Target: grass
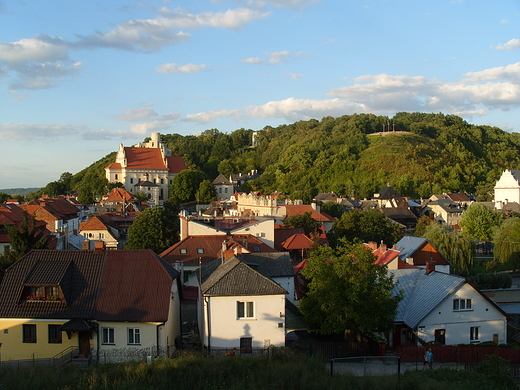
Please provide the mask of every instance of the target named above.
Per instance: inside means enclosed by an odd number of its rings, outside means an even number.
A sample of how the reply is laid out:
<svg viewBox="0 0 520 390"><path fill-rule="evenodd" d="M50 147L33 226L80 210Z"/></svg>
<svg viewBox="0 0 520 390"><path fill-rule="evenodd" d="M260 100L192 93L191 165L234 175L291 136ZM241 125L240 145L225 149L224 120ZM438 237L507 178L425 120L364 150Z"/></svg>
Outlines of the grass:
<svg viewBox="0 0 520 390"><path fill-rule="evenodd" d="M443 369L431 371L408 372L402 375L400 380L395 376L356 377L348 375L337 375L331 377L328 368L322 362L281 349L276 351L271 358L263 357L242 358L238 357L210 358L199 356L187 356L171 359L156 359L150 364L143 362L133 362L122 364L107 364L85 369L69 366L49 370L49 368L36 368L20 370L2 370L0 377L5 389L58 390L91 390L104 389L125 390L129 389L180 390L186 389L195 390L201 389L250 390L263 389L303 390L328 389L364 390L377 388L379 390L499 390L516 389L517 387L505 376L492 376L479 373Z"/></svg>

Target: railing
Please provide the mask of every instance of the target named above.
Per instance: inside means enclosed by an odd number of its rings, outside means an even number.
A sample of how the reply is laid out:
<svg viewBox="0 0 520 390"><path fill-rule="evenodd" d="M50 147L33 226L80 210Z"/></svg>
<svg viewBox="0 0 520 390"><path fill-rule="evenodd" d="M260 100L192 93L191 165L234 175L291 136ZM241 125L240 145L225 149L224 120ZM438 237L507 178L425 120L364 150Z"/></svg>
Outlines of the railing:
<svg viewBox="0 0 520 390"><path fill-rule="evenodd" d="M79 350L78 347L74 346L69 346L69 347L52 357L53 360L57 361L57 363L62 364L71 360L74 352Z"/></svg>

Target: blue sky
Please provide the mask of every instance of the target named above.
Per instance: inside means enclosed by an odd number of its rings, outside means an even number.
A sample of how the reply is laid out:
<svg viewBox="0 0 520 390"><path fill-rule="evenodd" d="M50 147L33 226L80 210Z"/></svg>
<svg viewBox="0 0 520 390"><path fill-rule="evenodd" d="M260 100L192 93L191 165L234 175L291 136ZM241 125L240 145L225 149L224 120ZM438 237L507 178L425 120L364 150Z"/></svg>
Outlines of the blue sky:
<svg viewBox="0 0 520 390"><path fill-rule="evenodd" d="M226 133L241 128L258 130L267 125L275 126L300 120L365 112L391 116L400 111L440 112L459 115L471 123L497 126L507 131L520 132L520 2L516 0L350 0L122 1L39 0L35 1L0 0L0 188L39 187L58 179L63 172L76 173L116 149L120 143L129 146L141 141L152 132L188 135L214 128Z"/></svg>

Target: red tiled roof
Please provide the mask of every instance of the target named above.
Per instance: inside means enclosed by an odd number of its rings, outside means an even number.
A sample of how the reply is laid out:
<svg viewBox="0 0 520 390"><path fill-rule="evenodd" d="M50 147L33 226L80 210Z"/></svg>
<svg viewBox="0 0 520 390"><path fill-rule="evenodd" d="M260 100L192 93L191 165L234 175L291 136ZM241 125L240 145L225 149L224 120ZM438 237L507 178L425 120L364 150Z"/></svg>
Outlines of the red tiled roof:
<svg viewBox="0 0 520 390"><path fill-rule="evenodd" d="M311 216L315 221L322 222L333 222L334 218L325 213L316 211L311 205L285 205L287 216L299 215L303 215L307 212L311 212Z"/></svg>
<svg viewBox="0 0 520 390"><path fill-rule="evenodd" d="M88 221L80 223L80 231L93 230L108 230L108 228L101 220L98 216L92 216Z"/></svg>
<svg viewBox="0 0 520 390"><path fill-rule="evenodd" d="M127 161L127 169L149 169L154 170L167 169L164 161L162 157L161 150L158 148L148 148L128 147L124 148Z"/></svg>
<svg viewBox="0 0 520 390"><path fill-rule="evenodd" d="M199 264L199 258L201 263L208 263L221 256L222 245L224 241L228 241L228 249L232 249L238 246L245 252L275 252L277 251L255 237L249 234L247 235L235 235L227 236L223 235L217 236L213 235L195 236L190 236L173 245L159 255L171 264L180 262L184 263Z"/></svg>
<svg viewBox="0 0 520 390"><path fill-rule="evenodd" d="M178 156L168 156L167 158L166 156L167 163L169 170L169 172L174 173L178 173L182 171L183 170L187 169L183 158Z"/></svg>
<svg viewBox="0 0 520 390"><path fill-rule="evenodd" d="M106 199L104 199L104 202L124 202L122 201L128 202L133 201L133 195L131 194L123 188L113 188L111 192L108 195Z"/></svg>
<svg viewBox="0 0 520 390"><path fill-rule="evenodd" d="M121 169L122 167L120 163L117 163L115 162L111 164L104 169L106 169L110 168L111 169Z"/></svg>
<svg viewBox="0 0 520 390"><path fill-rule="evenodd" d="M311 239L304 234L295 234L283 242L282 245L286 250L305 249L309 249L312 245L313 243Z"/></svg>
<svg viewBox="0 0 520 390"><path fill-rule="evenodd" d="M285 251L285 248L281 244L294 234L304 234L304 228L285 228L281 225L275 225L274 236L274 246L277 251Z"/></svg>

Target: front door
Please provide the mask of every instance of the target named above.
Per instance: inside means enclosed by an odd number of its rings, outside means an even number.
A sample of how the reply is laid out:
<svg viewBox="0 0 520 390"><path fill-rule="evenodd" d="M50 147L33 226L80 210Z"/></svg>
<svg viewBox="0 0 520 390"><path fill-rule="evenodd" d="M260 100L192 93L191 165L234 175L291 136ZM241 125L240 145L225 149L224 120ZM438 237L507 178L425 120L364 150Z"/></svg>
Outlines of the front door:
<svg viewBox="0 0 520 390"><path fill-rule="evenodd" d="M79 353L84 355L85 357L90 356L90 336L91 332L87 331L79 331Z"/></svg>
<svg viewBox="0 0 520 390"><path fill-rule="evenodd" d="M240 353L243 354L251 354L252 352L252 338L250 337L242 337L244 338L240 338Z"/></svg>
<svg viewBox="0 0 520 390"><path fill-rule="evenodd" d="M436 342L442 345L445 345L445 329L436 329L435 332L435 342Z"/></svg>

